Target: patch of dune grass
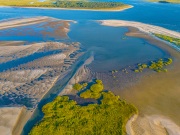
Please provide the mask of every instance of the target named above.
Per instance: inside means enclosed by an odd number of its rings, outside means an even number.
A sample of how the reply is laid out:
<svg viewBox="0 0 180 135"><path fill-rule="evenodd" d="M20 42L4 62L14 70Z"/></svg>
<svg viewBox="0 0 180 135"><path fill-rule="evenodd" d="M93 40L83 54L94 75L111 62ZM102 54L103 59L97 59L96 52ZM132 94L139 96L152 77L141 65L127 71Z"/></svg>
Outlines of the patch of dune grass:
<svg viewBox="0 0 180 135"><path fill-rule="evenodd" d="M178 38L176 38L164 35L160 34L154 34L155 36L159 38L169 42L175 45L180 47L180 39Z"/></svg>

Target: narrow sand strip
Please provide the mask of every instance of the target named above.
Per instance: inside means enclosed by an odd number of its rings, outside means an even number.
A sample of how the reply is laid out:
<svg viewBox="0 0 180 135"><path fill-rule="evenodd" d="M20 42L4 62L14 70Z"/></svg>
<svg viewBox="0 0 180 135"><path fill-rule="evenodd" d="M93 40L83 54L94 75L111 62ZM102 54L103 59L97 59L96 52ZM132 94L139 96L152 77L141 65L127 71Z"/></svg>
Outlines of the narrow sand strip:
<svg viewBox="0 0 180 135"><path fill-rule="evenodd" d="M139 22L130 21L116 20L99 20L101 21L97 21L100 22L102 25L111 26L117 27L122 26L127 26L127 27L129 26L137 28L141 31L147 33L154 33L161 34L177 38L180 38L180 33L178 32L177 32L163 28L161 27L148 24L146 24Z"/></svg>
<svg viewBox="0 0 180 135"><path fill-rule="evenodd" d="M36 24L48 21L50 18L46 17L35 17L33 18L28 18L16 19L9 21L9 20L1 22L0 23L0 30L3 29L11 28L21 26L25 26L29 25Z"/></svg>
<svg viewBox="0 0 180 135"><path fill-rule="evenodd" d="M0 41L0 46L15 46L24 45L25 41Z"/></svg>

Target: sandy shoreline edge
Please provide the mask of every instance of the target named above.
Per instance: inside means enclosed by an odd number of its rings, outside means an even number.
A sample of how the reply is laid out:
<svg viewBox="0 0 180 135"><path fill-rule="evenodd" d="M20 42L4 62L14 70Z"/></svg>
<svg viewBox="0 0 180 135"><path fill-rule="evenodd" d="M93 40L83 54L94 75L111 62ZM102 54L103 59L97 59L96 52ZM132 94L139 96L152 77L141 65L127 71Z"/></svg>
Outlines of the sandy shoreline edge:
<svg viewBox="0 0 180 135"><path fill-rule="evenodd" d="M172 135L180 135L180 127L177 125L172 121L170 119L160 115L153 115L147 116L133 115L129 120L126 125L126 129L127 135L138 135L140 134L136 132L141 129L145 130L144 131L143 133L149 135L167 135L165 134Z"/></svg>
<svg viewBox="0 0 180 135"><path fill-rule="evenodd" d="M130 118L126 125L126 130L128 135L139 135L142 133L146 134L161 135L169 134L170 135L179 135L180 133L180 129L179 125L178 125L168 117L166 117L163 115L162 114L158 115L148 115L146 114L145 116L139 115L135 115ZM178 52L180 52L180 48L179 47L164 40L160 39L153 35L153 33L163 34L166 35L176 38L180 38L180 33L157 26L146 24L138 22L129 21L119 20L99 20L101 21L96 21L98 22L102 25L116 27L128 27L129 29L134 28L138 29L139 31L140 32L135 31L126 33L126 35L136 37L141 37L141 35L139 35L139 32L145 33L145 34L154 39L166 44L162 49L169 50L170 52L171 55L177 59L179 58ZM174 54L172 51L174 48L175 49L174 51L178 53ZM176 61L176 66L178 66L177 63ZM169 49L168 48L169 45Z"/></svg>
<svg viewBox="0 0 180 135"><path fill-rule="evenodd" d="M159 26L152 25L139 22L132 21L116 20L99 20L96 22L98 22L102 25L106 26L121 27L134 27L140 30L140 31L148 34L154 38L155 38L162 41L166 43L175 49L180 52L180 47L176 46L177 45L171 44L171 43L156 37L156 36L153 35L153 33L161 34L169 36L176 38L179 38L180 40L180 33L175 31L170 30Z"/></svg>
<svg viewBox="0 0 180 135"><path fill-rule="evenodd" d="M77 23L76 21L72 20L65 20L51 17L45 16L37 16L33 17L27 18L20 17L22 18L16 18L11 20L5 19L1 21L0 19L0 30L12 28L17 27L19 27L31 25L38 24L46 22L55 21L62 21L66 22L65 21L69 23ZM67 32L71 31L70 30L69 28Z"/></svg>
<svg viewBox="0 0 180 135"><path fill-rule="evenodd" d="M112 8L106 9L85 9L71 8L61 8L47 7L30 7L16 6L1 6L0 4L0 8L20 8L35 9L42 9L57 10L70 10L74 11L72 10L83 11L91 11L106 12L115 12L122 11L135 7L131 5L127 5L126 7L118 9L118 7L117 7L113 9L114 8L110 9Z"/></svg>

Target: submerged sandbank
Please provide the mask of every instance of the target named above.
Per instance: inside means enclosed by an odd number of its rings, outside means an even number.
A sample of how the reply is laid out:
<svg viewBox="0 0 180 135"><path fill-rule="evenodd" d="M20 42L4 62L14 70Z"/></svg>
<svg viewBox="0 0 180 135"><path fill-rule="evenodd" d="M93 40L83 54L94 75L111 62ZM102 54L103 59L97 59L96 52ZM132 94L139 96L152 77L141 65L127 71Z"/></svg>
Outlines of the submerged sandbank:
<svg viewBox="0 0 180 135"><path fill-rule="evenodd" d="M62 20L50 17L43 16L41 17L23 18L19 18L8 20L9 19L1 21L0 22L0 36L7 36L7 39L5 40L8 40L9 37L14 37L14 35L19 36L32 36L32 35L36 37L37 35L37 39L35 38L36 39L35 42L39 42L39 38L40 39L44 41L43 39L48 39L48 41L54 39L58 40L63 39L68 39L68 37L67 33L69 32L70 22L74 22L75 24L75 21L69 20ZM0 44L5 45L13 45L13 41L9 42L8 41L1 41ZM16 41L15 40L14 45L17 45L18 42ZM32 42L31 39L30 42ZM23 40L25 39L20 39ZM9 39L11 40L11 38ZM24 40L23 42L25 42Z"/></svg>

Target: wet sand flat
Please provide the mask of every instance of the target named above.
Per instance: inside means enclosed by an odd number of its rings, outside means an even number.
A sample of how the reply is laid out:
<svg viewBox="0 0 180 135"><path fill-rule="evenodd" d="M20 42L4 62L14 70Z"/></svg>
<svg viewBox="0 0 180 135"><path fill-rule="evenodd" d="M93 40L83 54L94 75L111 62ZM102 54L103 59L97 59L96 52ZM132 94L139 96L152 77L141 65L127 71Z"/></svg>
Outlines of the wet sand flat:
<svg viewBox="0 0 180 135"><path fill-rule="evenodd" d="M0 21L0 36L3 37L7 38L8 41L11 36L11 38L13 38L15 34L17 39L17 37L20 37L25 36L27 41L27 37L29 37L29 39L32 43L31 38L36 40L39 41L40 39L44 41L44 39L59 39L67 39L68 37L67 32L68 34L69 30L70 22L74 22L75 21L67 20L62 20L54 18L46 17L35 17L33 18L22 18L10 20ZM7 41L3 41L0 44L4 45L4 44L9 42ZM23 38L19 39L22 40L26 40ZM14 40L15 39L10 39L10 40ZM9 45L12 45L12 41L11 44ZM17 40L16 43L17 45ZM25 31L27 32L24 32ZM14 43L15 45L15 42Z"/></svg>
<svg viewBox="0 0 180 135"><path fill-rule="evenodd" d="M126 87L120 88L114 88L114 92L120 96L136 106L139 110L139 116L130 124L131 126L128 131L135 135L148 134L160 135L164 135L168 134L175 135L179 134L180 130L180 119L179 115L180 111L180 97L179 99L180 91L180 81L179 83L180 77L180 54L176 48L172 48L171 44L158 39L151 35L151 33L155 33L164 34L174 37L179 38L180 34L177 32L170 31L166 29L159 27L150 26L145 24L135 22L123 21L107 20L109 21L102 21L102 25L114 26L118 27L119 26L128 26L129 30L126 34L127 36L131 36L146 39L150 43L155 46L167 52L173 60L173 64L168 67L168 73L158 73L154 72L144 73L143 74L136 83L133 83L133 80L131 80L133 84L131 85L126 85ZM125 78L125 76L122 77Z"/></svg>
<svg viewBox="0 0 180 135"><path fill-rule="evenodd" d="M2 135L11 135L16 124L20 117L21 113L23 109L22 107L2 107L4 108L0 108L0 119L1 117L0 126L0 130Z"/></svg>
<svg viewBox="0 0 180 135"><path fill-rule="evenodd" d="M28 18L16 19L9 21L8 20L6 21L0 22L0 30L10 28L21 26L23 26L35 24L48 21L50 19L47 17L36 17L34 18Z"/></svg>
<svg viewBox="0 0 180 135"><path fill-rule="evenodd" d="M22 41L0 41L0 46L17 46L22 45L26 42Z"/></svg>
<svg viewBox="0 0 180 135"><path fill-rule="evenodd" d="M6 69L0 71L0 107L7 107L11 108L12 106L15 108L24 106L23 111L19 112L18 116L20 117L13 126L7 128L3 127L3 133L8 132L8 134L12 134L16 135L20 134L25 124L29 120L41 99L43 98L54 85L59 78L68 73L69 69L83 53L80 51L80 47L78 42L65 43L59 42L44 42L32 43L27 41L7 41L0 41L0 65ZM36 36L36 34L43 37L66 38L68 38L67 34L69 30L70 22L72 21L61 20L53 18L45 17L36 17L34 18L23 18L17 19L7 20L0 22L0 31L3 36L17 36L32 35ZM2 126L6 125L6 120L1 121ZM37 27L39 31L35 31ZM26 30L26 33L23 31ZM27 45L24 45L26 42ZM9 65L9 67L6 66Z"/></svg>
<svg viewBox="0 0 180 135"><path fill-rule="evenodd" d="M180 111L179 106L180 108L180 101L179 97L180 93L180 69L179 71L180 65L180 56L179 52L169 46L154 38L148 35L141 32L135 28L129 27L129 32L125 35L143 38L147 39L151 43L167 51L172 56L174 61L172 65L167 73L162 73L152 74L148 76L145 76L136 84L118 92L121 96L138 107L140 114L137 119L132 122L132 130L135 135L146 134L151 134L164 135L168 133L172 135L180 135L180 119L179 115ZM150 127L147 125L151 125Z"/></svg>
<svg viewBox="0 0 180 135"><path fill-rule="evenodd" d="M11 55L19 54L20 50L26 52L26 55L30 55L32 51L27 51L28 48L35 47L34 53L40 51L45 51L58 50L58 53L47 56L41 57L27 63L21 64L16 67L12 68L0 73L0 106L27 106L23 114L23 120L21 119L16 125L14 129L14 134L19 134L27 121L31 116L40 101L46 94L54 85L58 79L65 72L72 66L81 55L82 53L79 52L79 43L72 43L48 42L45 43L39 43L26 46L25 47L21 46L14 46L15 49L5 51L1 55L7 57ZM25 57L25 55L21 55L21 57ZM3 124L6 121L2 121ZM39 46L40 48L36 47Z"/></svg>
<svg viewBox="0 0 180 135"><path fill-rule="evenodd" d="M0 63L5 62L16 59L27 56L28 55L32 54L43 48L44 48L44 47L43 43L40 43L32 45L28 45L24 46L25 45L14 46L14 43L15 44L17 43L15 42L13 43L11 43L13 46L6 45L4 46L0 46L0 54L1 58Z"/></svg>

